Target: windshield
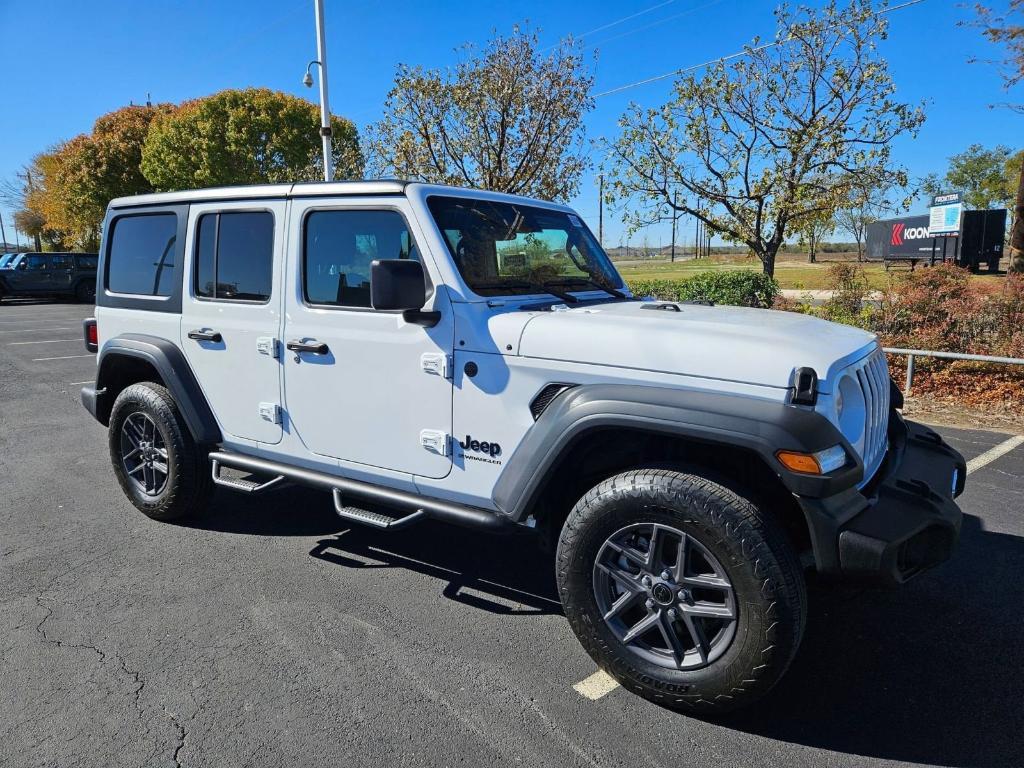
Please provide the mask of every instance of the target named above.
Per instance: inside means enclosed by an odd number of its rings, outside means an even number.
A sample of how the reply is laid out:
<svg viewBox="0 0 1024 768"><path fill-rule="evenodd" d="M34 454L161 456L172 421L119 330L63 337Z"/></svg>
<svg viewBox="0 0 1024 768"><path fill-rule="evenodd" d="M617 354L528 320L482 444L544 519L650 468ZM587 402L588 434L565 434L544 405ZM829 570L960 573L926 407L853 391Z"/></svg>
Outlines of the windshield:
<svg viewBox="0 0 1024 768"><path fill-rule="evenodd" d="M427 204L446 242L463 279L475 293L486 296L552 293L557 296L567 291L598 290L615 290L623 287L621 279L595 238L576 215L541 207L478 199L430 196Z"/></svg>

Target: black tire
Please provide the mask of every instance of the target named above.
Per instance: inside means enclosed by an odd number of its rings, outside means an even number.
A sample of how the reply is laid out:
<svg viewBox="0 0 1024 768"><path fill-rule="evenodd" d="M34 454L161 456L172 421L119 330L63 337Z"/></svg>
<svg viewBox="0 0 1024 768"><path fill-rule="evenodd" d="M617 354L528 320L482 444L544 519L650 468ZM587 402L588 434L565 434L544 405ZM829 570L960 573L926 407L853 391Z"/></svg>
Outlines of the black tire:
<svg viewBox="0 0 1024 768"><path fill-rule="evenodd" d="M125 494L140 511L154 520L171 521L196 516L203 510L212 492L212 482L208 465L208 453L194 442L170 393L161 385L149 381L126 387L115 400L110 417L108 439L110 456L116 476ZM147 461L134 447L133 438L139 435L138 424L152 424L152 440L146 434L141 442L147 445L150 468L143 467L131 476L129 466L134 470Z"/></svg>
<svg viewBox="0 0 1024 768"><path fill-rule="evenodd" d="M75 298L80 303L95 303L95 282L88 280L84 280L78 284L75 290Z"/></svg>
<svg viewBox="0 0 1024 768"><path fill-rule="evenodd" d="M783 675L797 651L806 619L806 586L796 556L781 529L753 503L724 486L700 475L662 469L639 469L614 476L595 487L574 506L561 532L556 558L559 594L569 623L589 655L625 688L662 705L694 713L721 713L749 704L767 692ZM609 542L632 536L642 545L645 529L658 541L670 541L677 534L676 554L682 545L690 548L682 560L683 575L665 570L653 584L683 589L665 602L656 602L650 584L631 583L641 590L618 629L609 624L599 603L606 566L636 568L640 577L646 572L632 560ZM637 628L656 612L671 617L664 632L661 618L644 634L625 643L629 627ZM723 611L733 619L700 618L695 615L718 599L722 594ZM728 587L708 591L688 584L715 579L721 568ZM603 598L605 607L626 597L627 590L614 580L621 594ZM668 633L676 627L676 655ZM667 544L661 543L657 560L662 561ZM701 571L684 579L690 568ZM694 641L686 651L686 638Z"/></svg>

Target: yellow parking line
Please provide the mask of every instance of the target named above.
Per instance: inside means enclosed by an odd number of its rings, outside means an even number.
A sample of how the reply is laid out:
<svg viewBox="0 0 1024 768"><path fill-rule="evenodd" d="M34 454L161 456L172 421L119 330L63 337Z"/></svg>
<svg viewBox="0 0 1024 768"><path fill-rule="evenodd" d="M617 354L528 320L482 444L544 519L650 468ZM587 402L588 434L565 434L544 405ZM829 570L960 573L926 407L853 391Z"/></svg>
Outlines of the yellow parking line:
<svg viewBox="0 0 1024 768"><path fill-rule="evenodd" d="M582 681L572 687L581 695L591 700L598 700L620 686L619 683L612 677L602 670L599 670Z"/></svg>

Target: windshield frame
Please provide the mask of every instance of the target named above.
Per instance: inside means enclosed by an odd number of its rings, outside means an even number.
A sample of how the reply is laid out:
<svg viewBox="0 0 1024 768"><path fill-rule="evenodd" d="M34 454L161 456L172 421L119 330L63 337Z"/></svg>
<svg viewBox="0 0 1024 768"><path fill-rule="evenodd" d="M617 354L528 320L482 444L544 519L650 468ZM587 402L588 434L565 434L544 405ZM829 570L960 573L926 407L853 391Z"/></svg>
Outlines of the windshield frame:
<svg viewBox="0 0 1024 768"><path fill-rule="evenodd" d="M442 244L450 262L452 271L463 287L468 299L489 302L527 302L540 300L563 301L564 294L570 294L571 303L599 298L612 301L630 298L628 286L611 259L580 215L567 206L534 199L479 190L452 188L433 188L426 192L420 199L429 224ZM538 281L521 292L514 289L504 290L496 287L485 293L479 292L461 267L460 260L452 243L436 217L430 203L435 197L472 203L509 205L572 218L568 222L580 231L588 245L596 250L599 259L603 259L612 278L605 288L594 282L593 273L555 275L551 281L553 288L547 288ZM495 276L494 282L525 283L532 282L525 276ZM583 285L577 288L561 284L561 280L578 281Z"/></svg>

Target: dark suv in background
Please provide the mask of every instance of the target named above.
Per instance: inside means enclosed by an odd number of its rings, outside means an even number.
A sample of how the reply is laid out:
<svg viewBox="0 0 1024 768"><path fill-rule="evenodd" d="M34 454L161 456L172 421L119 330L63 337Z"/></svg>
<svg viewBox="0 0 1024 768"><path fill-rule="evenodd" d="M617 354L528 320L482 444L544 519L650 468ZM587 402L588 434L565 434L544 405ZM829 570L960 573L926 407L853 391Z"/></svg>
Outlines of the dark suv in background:
<svg viewBox="0 0 1024 768"><path fill-rule="evenodd" d="M49 296L72 297L83 303L93 303L95 298L96 274L98 255L94 253L48 253L30 252L17 255L0 272L0 300L9 297Z"/></svg>

